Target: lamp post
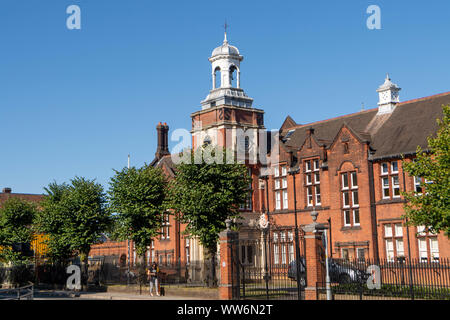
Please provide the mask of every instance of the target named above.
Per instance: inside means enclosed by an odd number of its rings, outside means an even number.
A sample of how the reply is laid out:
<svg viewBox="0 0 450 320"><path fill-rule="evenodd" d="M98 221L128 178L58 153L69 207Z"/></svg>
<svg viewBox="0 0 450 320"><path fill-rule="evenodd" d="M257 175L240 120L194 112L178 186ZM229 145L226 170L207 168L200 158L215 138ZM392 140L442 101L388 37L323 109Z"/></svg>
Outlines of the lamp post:
<svg viewBox="0 0 450 320"><path fill-rule="evenodd" d="M264 213L261 217L260 222L260 226L263 232L264 250L264 255L265 259L264 264L265 264L264 269L264 276L266 291L266 295L267 301L269 298L269 280L268 263L267 236L270 226L269 221L269 217L268 194L268 175L262 175L261 174L260 179L265 180L266 196L266 217L264 217Z"/></svg>
<svg viewBox="0 0 450 320"><path fill-rule="evenodd" d="M297 211L296 190L295 175L299 172L299 168L295 168L291 167L289 170L289 174L292 175L293 179L294 204L295 228L295 232L296 252L296 264L295 262L296 268L297 290L299 301L301 298L301 290L300 269L300 256L299 239L298 228Z"/></svg>
<svg viewBox="0 0 450 320"><path fill-rule="evenodd" d="M311 211L311 215L313 222L313 224L316 224L316 229L318 230L322 230L324 239L325 253L326 278L325 280L326 284L326 292L327 300L332 300L329 271L328 250L328 242L327 231L327 227L319 224L316 222L318 214L314 207L312 213Z"/></svg>

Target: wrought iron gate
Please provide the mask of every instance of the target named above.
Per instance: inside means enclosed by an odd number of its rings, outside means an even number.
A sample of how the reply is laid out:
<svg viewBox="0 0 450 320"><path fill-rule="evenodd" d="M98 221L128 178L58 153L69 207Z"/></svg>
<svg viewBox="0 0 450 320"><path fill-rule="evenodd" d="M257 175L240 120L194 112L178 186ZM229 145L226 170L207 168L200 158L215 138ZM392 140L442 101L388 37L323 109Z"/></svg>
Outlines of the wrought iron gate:
<svg viewBox="0 0 450 320"><path fill-rule="evenodd" d="M271 230L261 231L261 233L255 237L250 239L238 239L232 243L233 247L232 253L233 263L233 290L236 290L234 296L240 299L283 300L299 300L304 298L304 289L306 285L306 266L305 255L304 234L302 230L298 230L298 242L296 239L295 229L291 227L282 227L276 228L272 227ZM297 254L299 263L297 271Z"/></svg>

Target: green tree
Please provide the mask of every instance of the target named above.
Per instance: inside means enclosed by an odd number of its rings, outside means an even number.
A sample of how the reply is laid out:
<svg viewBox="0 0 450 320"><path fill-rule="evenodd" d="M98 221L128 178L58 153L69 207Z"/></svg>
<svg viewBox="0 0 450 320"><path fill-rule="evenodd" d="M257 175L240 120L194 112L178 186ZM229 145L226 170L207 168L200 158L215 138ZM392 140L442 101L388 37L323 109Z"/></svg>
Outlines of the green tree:
<svg viewBox="0 0 450 320"><path fill-rule="evenodd" d="M19 198L13 197L5 201L0 209L0 260L11 262L15 264L26 262L29 258L21 252L16 252L12 249L14 244L23 244L30 245L33 238L33 231L32 226L33 220L37 212L37 204L23 200Z"/></svg>
<svg viewBox="0 0 450 320"><path fill-rule="evenodd" d="M215 260L220 232L226 228L225 220L240 217L239 206L245 203L248 193L249 179L245 165L237 163L225 163L210 161L212 159L228 159L230 151L206 146L191 153L190 162L177 165L176 170L176 177L171 181L169 189L170 206L176 213L180 221L187 224L185 234L197 236L200 242L205 249L205 260L210 262L210 271L207 281L209 286L215 286L217 282L215 271Z"/></svg>
<svg viewBox="0 0 450 320"><path fill-rule="evenodd" d="M132 240L135 246L137 255L138 254L141 266L145 267L145 255L147 247L151 245L152 238L157 237L160 233L163 215L165 211L164 201L166 192L166 179L161 169L146 165L140 168L125 168L120 171L114 170L115 174L111 179L108 193L111 209L114 214L114 229L112 233L113 238L119 240Z"/></svg>
<svg viewBox="0 0 450 320"><path fill-rule="evenodd" d="M442 231L450 238L450 106L443 106L443 119L437 119L439 128L435 137L428 137L428 150L424 151L419 147L417 149L417 157L412 162L404 163L404 168L410 175L422 178L422 188L424 192L418 194L414 192L404 193L407 202L405 205L406 216L413 225L426 225L430 231L437 233Z"/></svg>
<svg viewBox="0 0 450 320"><path fill-rule="evenodd" d="M68 184L57 185L56 183L50 184L46 190L48 194L46 198L42 203L43 209L42 213L37 220L39 230L47 234L50 238L50 248L57 258L64 258L73 253L79 255L82 265L82 283L85 289L87 282L88 256L92 245L98 242L101 236L109 227L111 220L103 187L94 180L90 180L80 177L76 177Z"/></svg>
<svg viewBox="0 0 450 320"><path fill-rule="evenodd" d="M45 242L47 249L46 255L52 263L66 265L69 259L73 257L75 253L72 247L70 233L67 234L65 226L67 218L63 200L69 192L69 185L65 183L61 184L53 182L43 189L47 192L41 204L42 210L37 213L34 224L37 232L43 233L47 235Z"/></svg>

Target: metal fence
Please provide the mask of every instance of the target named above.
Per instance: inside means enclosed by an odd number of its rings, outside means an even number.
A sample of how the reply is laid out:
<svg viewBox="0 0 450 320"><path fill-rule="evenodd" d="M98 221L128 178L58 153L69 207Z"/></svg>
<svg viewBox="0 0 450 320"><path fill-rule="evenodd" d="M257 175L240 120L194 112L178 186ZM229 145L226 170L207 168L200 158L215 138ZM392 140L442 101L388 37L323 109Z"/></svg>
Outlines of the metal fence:
<svg viewBox="0 0 450 320"><path fill-rule="evenodd" d="M34 287L33 283L28 284L22 287L5 289L0 289L0 300L33 300L34 296Z"/></svg>
<svg viewBox="0 0 450 320"><path fill-rule="evenodd" d="M378 299L391 300L409 300L413 299L422 300L450 300L450 262L448 258L442 258L438 261L428 262L424 262L418 259L402 259L397 261L383 260L354 260L350 261L346 260L330 259L329 267L331 287L331 295L334 300L374 300ZM326 299L326 289L324 278L322 282L317 284L317 299Z"/></svg>
<svg viewBox="0 0 450 320"><path fill-rule="evenodd" d="M10 266L0 266L0 289L16 288L26 285L30 282L34 284L36 288L43 289L65 290L67 285L67 279L71 274L67 274L67 267L72 264L80 266L79 261L72 261L67 264L54 264L50 263L14 265ZM104 256L89 259L88 264L87 283L90 289L100 288L100 289L108 285L148 285L146 269L137 264L126 265L119 261L118 256ZM161 285L207 286L211 273L212 265L211 261L181 261L177 263L168 263L159 265L159 273L158 277ZM219 259L216 259L215 266L215 278L220 282L220 274Z"/></svg>
<svg viewBox="0 0 450 320"><path fill-rule="evenodd" d="M135 264L128 266L120 263L112 257L98 258L89 265L89 282L100 285L129 284L143 284L148 282L145 270L141 265ZM198 286L206 286L211 273L212 264L211 261L181 261L176 263L158 265L159 269L158 277L161 285L175 285ZM218 281L220 276L220 271L218 259L216 259L215 268L215 276Z"/></svg>

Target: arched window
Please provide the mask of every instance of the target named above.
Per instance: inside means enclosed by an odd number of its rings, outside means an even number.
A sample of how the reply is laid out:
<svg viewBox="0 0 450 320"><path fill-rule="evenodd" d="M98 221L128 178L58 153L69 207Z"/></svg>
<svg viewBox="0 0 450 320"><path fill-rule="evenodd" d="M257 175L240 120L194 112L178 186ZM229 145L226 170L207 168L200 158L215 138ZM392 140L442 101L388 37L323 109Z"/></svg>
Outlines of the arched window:
<svg viewBox="0 0 450 320"><path fill-rule="evenodd" d="M221 87L221 71L220 67L216 67L214 71L214 76L213 74L214 80L213 78L214 85L214 89L217 88Z"/></svg>
<svg viewBox="0 0 450 320"><path fill-rule="evenodd" d="M238 71L236 66L232 65L229 70L229 75L230 83L229 83L232 87L237 88L237 75Z"/></svg>

